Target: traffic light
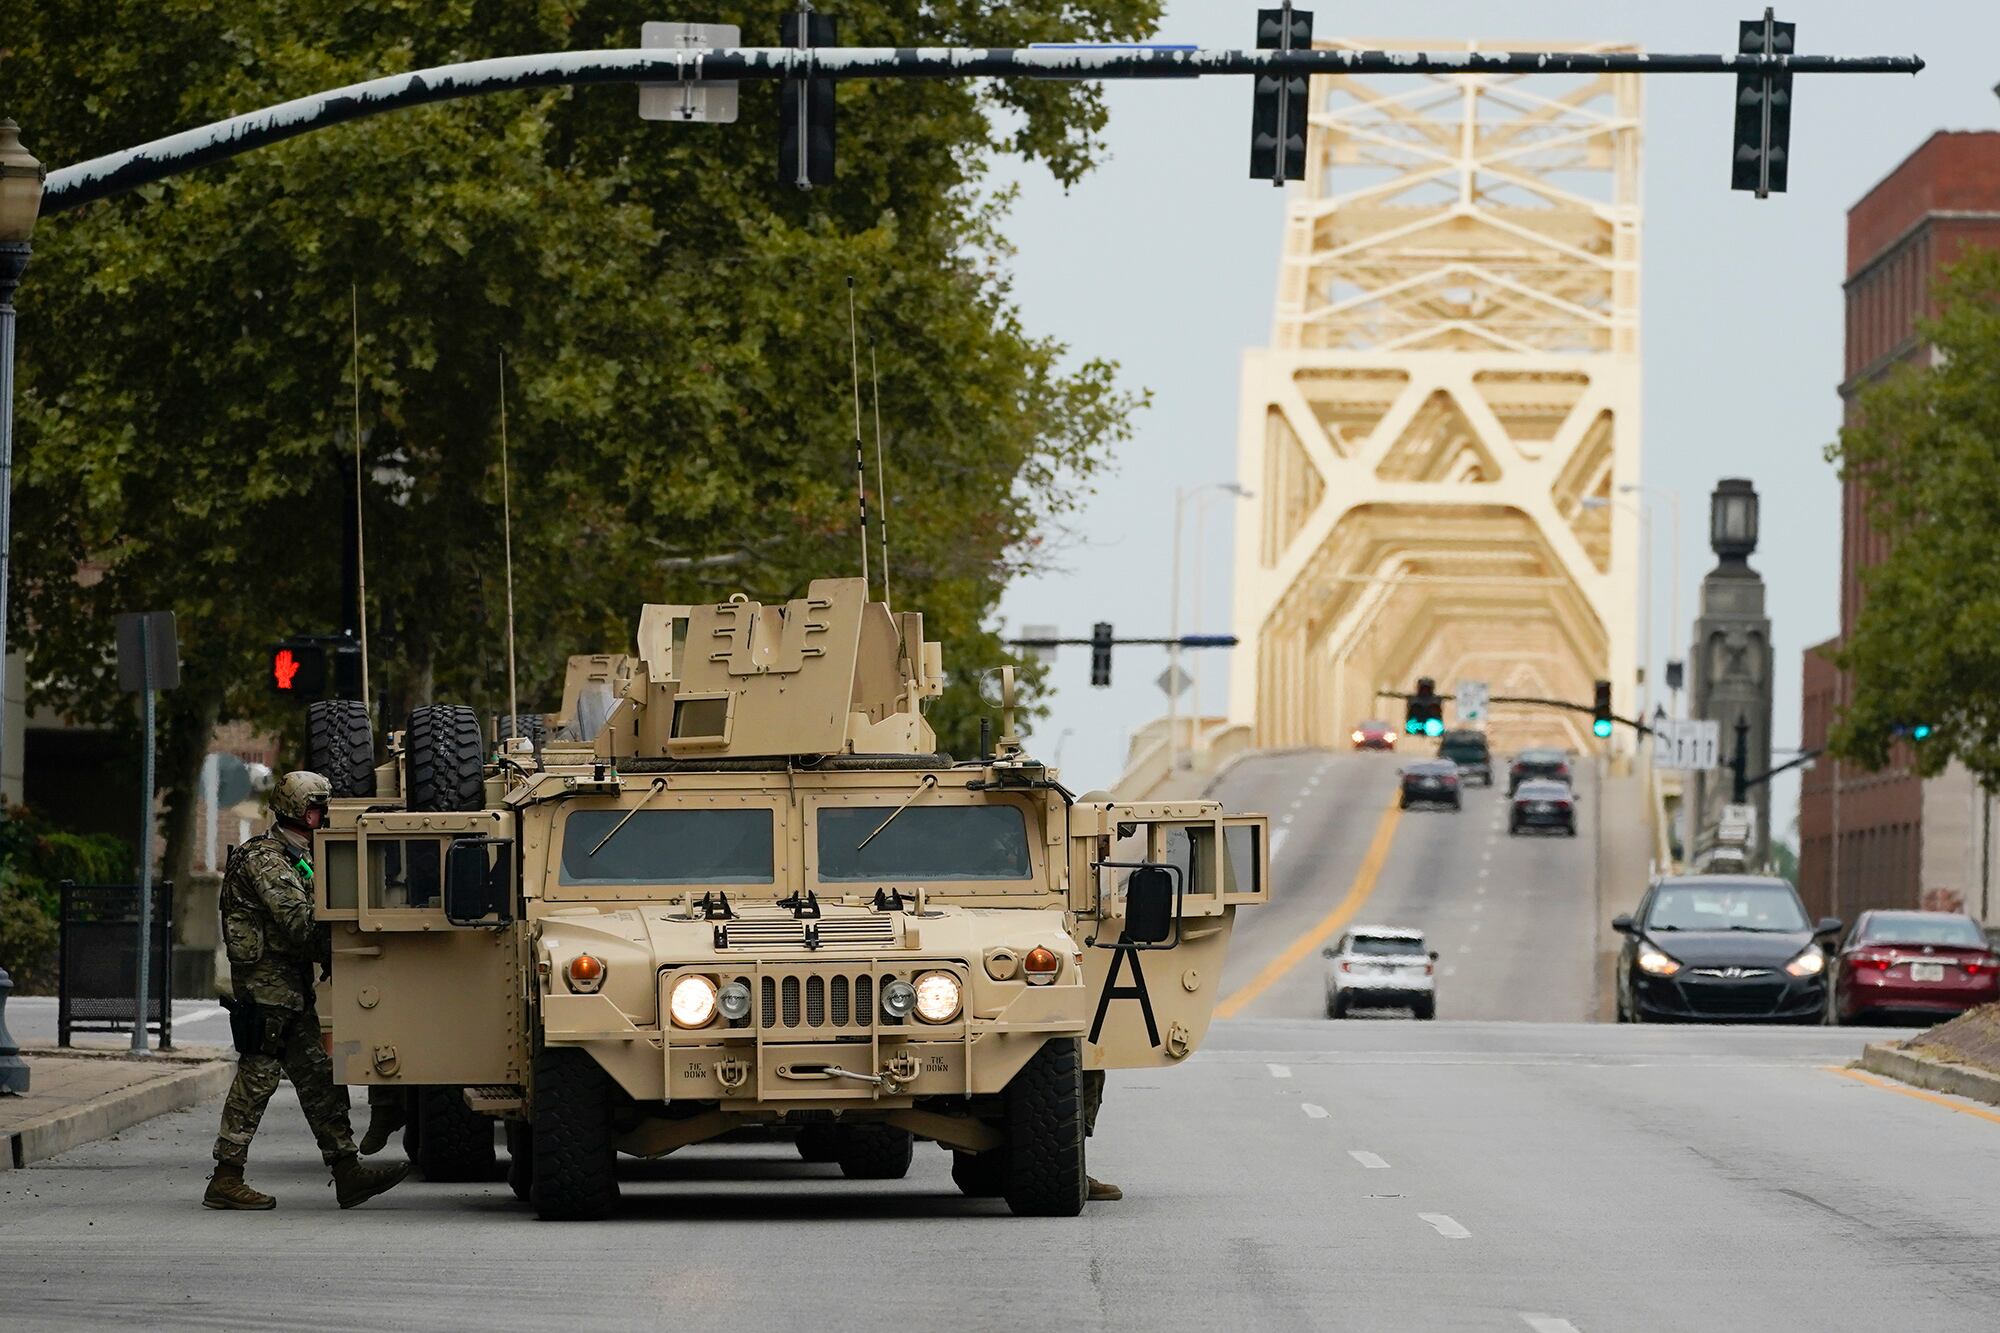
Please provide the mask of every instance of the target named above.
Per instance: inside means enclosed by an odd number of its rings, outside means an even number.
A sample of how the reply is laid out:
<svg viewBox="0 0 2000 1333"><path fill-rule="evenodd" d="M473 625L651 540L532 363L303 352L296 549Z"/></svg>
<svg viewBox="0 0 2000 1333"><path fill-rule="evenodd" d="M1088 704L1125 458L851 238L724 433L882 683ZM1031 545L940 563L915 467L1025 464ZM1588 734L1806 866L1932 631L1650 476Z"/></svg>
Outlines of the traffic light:
<svg viewBox="0 0 2000 1333"><path fill-rule="evenodd" d="M1932 727L1928 724L1919 723L1910 729L1910 734L1913 741L1920 742L1929 738L1932 733Z"/></svg>
<svg viewBox="0 0 2000 1333"><path fill-rule="evenodd" d="M274 693L312 700L325 695L327 678L326 652L322 644L310 639L293 639L273 646L267 652L266 679Z"/></svg>
<svg viewBox="0 0 2000 1333"><path fill-rule="evenodd" d="M1436 694L1434 678L1422 677L1417 680L1415 689L1406 702L1405 734L1438 737L1443 733L1442 702Z"/></svg>
<svg viewBox="0 0 2000 1333"><path fill-rule="evenodd" d="M1110 686L1113 637L1113 625L1108 622L1096 622L1093 627L1091 641L1091 685L1098 687Z"/></svg>
<svg viewBox="0 0 2000 1333"><path fill-rule="evenodd" d="M1732 178L1732 189L1754 191L1759 198L1786 189L1793 76L1788 72L1768 72L1752 70L1737 75ZM1739 26L1739 53L1751 55L1792 55L1795 51L1795 23L1775 21L1769 7L1762 18L1742 21Z"/></svg>
<svg viewBox="0 0 2000 1333"><path fill-rule="evenodd" d="M1610 681L1598 680L1594 682L1593 715L1592 733L1600 738L1608 738L1613 731L1612 688Z"/></svg>
<svg viewBox="0 0 2000 1333"><path fill-rule="evenodd" d="M834 178L835 117L835 85L831 79L786 77L781 83L780 107L779 185L801 188L832 185ZM816 13L792 11L782 16L782 45L793 48L835 46L836 21L833 17ZM804 41L799 27L804 22Z"/></svg>
<svg viewBox="0 0 2000 1333"><path fill-rule="evenodd" d="M1250 174L1253 179L1269 180L1275 185L1304 177L1310 80L1305 73L1288 73L1258 73L1254 85ZM1258 11L1257 48L1286 51L1311 47L1312 14L1286 6Z"/></svg>

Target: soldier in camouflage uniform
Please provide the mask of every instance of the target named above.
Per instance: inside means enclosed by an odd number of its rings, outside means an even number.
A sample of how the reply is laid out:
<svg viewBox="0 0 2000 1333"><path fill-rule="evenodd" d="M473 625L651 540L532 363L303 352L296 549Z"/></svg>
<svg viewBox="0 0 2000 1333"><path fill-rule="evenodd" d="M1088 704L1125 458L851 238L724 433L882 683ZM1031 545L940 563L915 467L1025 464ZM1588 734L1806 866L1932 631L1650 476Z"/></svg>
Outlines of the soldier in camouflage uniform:
<svg viewBox="0 0 2000 1333"><path fill-rule="evenodd" d="M314 1005L312 966L320 954L311 889L311 833L324 824L331 788L324 776L293 771L276 784L270 803L276 820L270 830L248 841L230 858L219 894L222 928L232 976L231 1028L240 1054L239 1067L226 1100L214 1153L217 1165L201 1202L208 1208L258 1210L275 1207L275 1200L244 1183L243 1172L251 1140L282 1075L291 1079L336 1187L339 1206L347 1209L394 1186L408 1173L408 1166L376 1167L360 1163L352 1136L345 1089L334 1084Z"/></svg>

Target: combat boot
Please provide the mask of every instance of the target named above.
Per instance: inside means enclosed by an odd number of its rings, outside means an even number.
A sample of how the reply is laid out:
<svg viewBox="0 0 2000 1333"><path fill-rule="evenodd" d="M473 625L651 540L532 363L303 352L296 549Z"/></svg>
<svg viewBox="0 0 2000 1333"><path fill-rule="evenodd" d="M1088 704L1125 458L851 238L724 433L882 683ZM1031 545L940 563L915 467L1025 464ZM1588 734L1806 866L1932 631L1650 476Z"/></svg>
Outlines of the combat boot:
<svg viewBox="0 0 2000 1333"><path fill-rule="evenodd" d="M371 1099L369 1121L358 1148L362 1155L372 1155L384 1149L392 1135L405 1127L405 1113L403 1100L400 1095L392 1101L375 1102Z"/></svg>
<svg viewBox="0 0 2000 1333"><path fill-rule="evenodd" d="M348 1209L388 1190L401 1182L409 1173L412 1167L407 1162L395 1165L370 1165L362 1163L356 1155L339 1158L331 1167L339 1208Z"/></svg>
<svg viewBox="0 0 2000 1333"><path fill-rule="evenodd" d="M1121 1188L1114 1184L1087 1177L1087 1202L1105 1202L1122 1200L1124 1196Z"/></svg>
<svg viewBox="0 0 2000 1333"><path fill-rule="evenodd" d="M276 1198L253 1189L244 1182L242 1165L218 1162L205 1191L202 1201L203 1207L220 1210L268 1210L275 1207Z"/></svg>

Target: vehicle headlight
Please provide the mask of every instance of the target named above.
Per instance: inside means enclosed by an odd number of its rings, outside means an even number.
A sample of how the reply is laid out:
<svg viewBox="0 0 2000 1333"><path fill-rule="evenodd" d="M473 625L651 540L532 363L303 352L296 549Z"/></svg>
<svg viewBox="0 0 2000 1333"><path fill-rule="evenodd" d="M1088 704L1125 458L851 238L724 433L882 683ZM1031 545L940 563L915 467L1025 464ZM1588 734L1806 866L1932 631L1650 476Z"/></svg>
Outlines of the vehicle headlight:
<svg viewBox="0 0 2000 1333"><path fill-rule="evenodd" d="M1649 943L1640 945L1637 955L1637 962L1640 969L1648 974L1658 976L1669 976L1679 971L1681 966L1678 962L1653 945Z"/></svg>
<svg viewBox="0 0 2000 1333"><path fill-rule="evenodd" d="M900 1019L908 1015L916 1005L917 995L910 983L897 979L892 979L883 985L881 992L881 1004L885 1013L892 1018Z"/></svg>
<svg viewBox="0 0 2000 1333"><path fill-rule="evenodd" d="M717 1005L723 1017L733 1022L747 1016L751 1006L751 995L749 987L741 981L734 981L722 987L717 996Z"/></svg>
<svg viewBox="0 0 2000 1333"><path fill-rule="evenodd" d="M1825 954L1815 945L1809 945L1806 949L1789 961L1785 966L1786 972L1796 977L1807 977L1820 974L1825 969L1826 961Z"/></svg>
<svg viewBox="0 0 2000 1333"><path fill-rule="evenodd" d="M914 1003L915 1012L922 1021L935 1024L948 1022L959 1014L962 992L961 984L953 974L943 971L929 971L918 976L914 983L915 998Z"/></svg>
<svg viewBox="0 0 2000 1333"><path fill-rule="evenodd" d="M700 1028L712 1022L718 1010L716 985L706 977L697 975L685 975L675 980L670 991L669 1007L673 1023L682 1028Z"/></svg>
<svg viewBox="0 0 2000 1333"><path fill-rule="evenodd" d="M579 994L597 994L601 989L605 980L606 968L602 961L591 954L583 953L571 959L564 970L570 991Z"/></svg>
<svg viewBox="0 0 2000 1333"><path fill-rule="evenodd" d="M1356 743L1362 743L1365 739L1365 735L1363 731L1357 729L1352 734L1351 740Z"/></svg>

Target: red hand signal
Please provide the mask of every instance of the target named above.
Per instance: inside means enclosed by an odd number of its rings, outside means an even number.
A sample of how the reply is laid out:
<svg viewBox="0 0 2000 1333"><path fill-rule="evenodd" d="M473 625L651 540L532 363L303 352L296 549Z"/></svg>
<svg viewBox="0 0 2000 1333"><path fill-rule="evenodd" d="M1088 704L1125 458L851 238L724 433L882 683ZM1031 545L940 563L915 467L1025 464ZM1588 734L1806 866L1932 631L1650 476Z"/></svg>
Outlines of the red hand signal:
<svg viewBox="0 0 2000 1333"><path fill-rule="evenodd" d="M279 650L273 659L272 670L278 690L293 690L294 680L302 665L288 647Z"/></svg>

